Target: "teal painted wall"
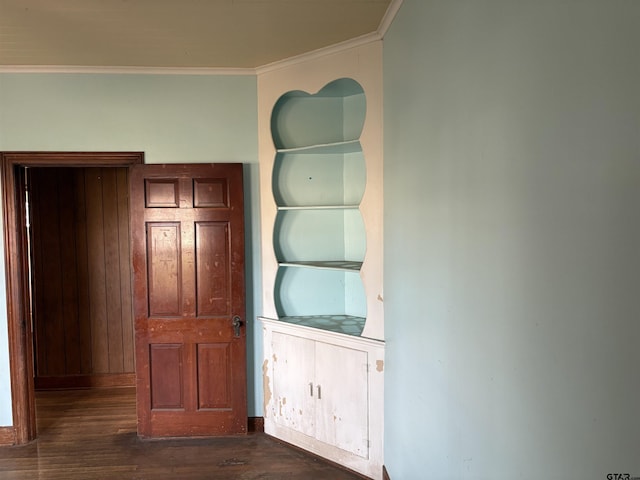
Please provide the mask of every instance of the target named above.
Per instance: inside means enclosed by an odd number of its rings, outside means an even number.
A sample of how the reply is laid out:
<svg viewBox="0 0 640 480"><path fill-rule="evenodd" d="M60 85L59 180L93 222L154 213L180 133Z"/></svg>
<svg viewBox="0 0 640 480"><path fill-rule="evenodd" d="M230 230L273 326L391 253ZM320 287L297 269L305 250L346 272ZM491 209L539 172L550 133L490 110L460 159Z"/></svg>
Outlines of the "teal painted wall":
<svg viewBox="0 0 640 480"><path fill-rule="evenodd" d="M640 2L622 0L592 1L405 0L385 40L385 329L387 337L385 403L385 463L392 479L606 479L608 473L627 472L640 477L640 377L638 373L640 260Z"/></svg>
<svg viewBox="0 0 640 480"><path fill-rule="evenodd" d="M256 78L252 76L229 76L42 74L0 74L0 146L5 150L131 150L144 151L147 163L206 162L242 162L257 163L256 116Z"/></svg>
<svg viewBox="0 0 640 480"><path fill-rule="evenodd" d="M146 163L245 162L245 202L247 254L247 317L250 321L248 335L249 369L249 415L262 416L261 338L253 320L261 308L259 277L259 237L260 233L259 214L257 135L257 84L255 76L202 76L79 74L15 74L1 73L0 78L0 151L144 151ZM0 425L12 425L7 343L6 298L0 294ZM4 267L0 264L0 279L4 280Z"/></svg>

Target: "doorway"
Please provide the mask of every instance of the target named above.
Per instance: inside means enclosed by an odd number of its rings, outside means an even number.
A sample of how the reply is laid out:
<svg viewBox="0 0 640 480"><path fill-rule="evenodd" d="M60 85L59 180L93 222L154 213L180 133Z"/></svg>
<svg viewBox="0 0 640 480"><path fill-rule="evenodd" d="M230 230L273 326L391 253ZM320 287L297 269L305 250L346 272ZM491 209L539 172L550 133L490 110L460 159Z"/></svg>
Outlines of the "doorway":
<svg viewBox="0 0 640 480"><path fill-rule="evenodd" d="M31 289L29 267L27 224L24 189L26 168L63 167L126 167L143 163L144 153L105 153L83 152L64 153L30 152L1 153L5 259L7 299L7 305L11 387L13 411L13 443L18 444L26 443L36 437L34 367L33 332L30 320L31 300Z"/></svg>
<svg viewBox="0 0 640 480"><path fill-rule="evenodd" d="M135 378L129 222L130 215L128 167L24 167L25 173L31 281L31 319L33 334L35 390L52 389L135 386Z"/></svg>

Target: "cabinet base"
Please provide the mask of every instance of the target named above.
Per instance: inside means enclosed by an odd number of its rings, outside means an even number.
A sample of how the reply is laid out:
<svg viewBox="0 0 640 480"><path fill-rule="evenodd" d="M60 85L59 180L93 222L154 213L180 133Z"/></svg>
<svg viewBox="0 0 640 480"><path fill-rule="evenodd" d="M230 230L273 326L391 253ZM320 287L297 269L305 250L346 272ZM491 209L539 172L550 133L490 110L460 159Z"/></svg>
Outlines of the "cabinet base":
<svg viewBox="0 0 640 480"><path fill-rule="evenodd" d="M263 365L265 433L364 476L376 480L382 480L383 452L384 342L342 334L260 317L264 331L264 361Z"/></svg>
<svg viewBox="0 0 640 480"><path fill-rule="evenodd" d="M361 473L347 467L339 463L330 460L311 451L298 446L292 443L290 443L275 436L267 434L265 434L276 441L288 447L298 451L302 452L306 455L311 456L315 458L319 461L329 465L331 465L344 471L346 471L359 477L365 480L371 480L371 477L366 476Z"/></svg>

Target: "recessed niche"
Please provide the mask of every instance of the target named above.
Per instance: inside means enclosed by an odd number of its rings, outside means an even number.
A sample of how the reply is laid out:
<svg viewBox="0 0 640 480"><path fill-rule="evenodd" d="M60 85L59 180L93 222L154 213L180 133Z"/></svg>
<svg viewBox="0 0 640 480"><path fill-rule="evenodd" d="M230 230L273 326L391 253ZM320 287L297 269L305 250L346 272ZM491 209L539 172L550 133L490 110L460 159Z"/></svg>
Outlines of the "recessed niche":
<svg viewBox="0 0 640 480"><path fill-rule="evenodd" d="M274 229L274 247L277 259L281 262L296 262L320 260L325 261L336 261L347 260L362 262L364 258L366 247L365 227L359 209L331 209L325 210L295 210L278 212Z"/></svg>
<svg viewBox="0 0 640 480"><path fill-rule="evenodd" d="M274 224L273 247L279 265L276 277L274 294L277 313L282 320L359 336L366 316L366 297L360 273L366 252L366 231L359 205L366 189L366 164L359 138L365 123L366 99L362 87L355 80L344 78L330 83L315 94L298 91L287 92L275 103L271 120L272 137L276 150L272 175L273 196L278 210ZM344 319L344 330L335 328Z"/></svg>
<svg viewBox="0 0 640 480"><path fill-rule="evenodd" d="M364 193L366 180L365 160L358 142L358 151L350 153L329 153L325 154L317 153L310 154L298 153L278 153L274 167L273 178L273 193L277 206L307 206L358 205Z"/></svg>
<svg viewBox="0 0 640 480"><path fill-rule="evenodd" d="M272 112L271 127L274 143L277 149L298 148L313 145L330 144L352 140L357 140L361 134L364 123L366 110L366 101L364 92L359 83L352 79L344 78L332 82L315 94L299 91L288 92L279 99Z"/></svg>
<svg viewBox="0 0 640 480"><path fill-rule="evenodd" d="M327 269L311 269L295 267L280 267L276 279L276 307L279 317L290 317L328 315L335 315L340 314L358 317L366 317L366 299L364 289L358 272L350 272Z"/></svg>

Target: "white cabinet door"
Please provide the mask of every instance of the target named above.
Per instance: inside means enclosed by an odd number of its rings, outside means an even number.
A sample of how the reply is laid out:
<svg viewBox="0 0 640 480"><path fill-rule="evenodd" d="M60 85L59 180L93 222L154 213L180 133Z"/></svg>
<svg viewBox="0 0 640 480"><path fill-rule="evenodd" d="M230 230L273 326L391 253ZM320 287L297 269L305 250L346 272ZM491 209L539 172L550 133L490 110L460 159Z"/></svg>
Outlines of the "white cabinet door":
<svg viewBox="0 0 640 480"><path fill-rule="evenodd" d="M323 343L316 341L315 350L316 414L316 439L364 458L368 458L369 419L368 402L368 374L367 369L368 357L367 352Z"/></svg>
<svg viewBox="0 0 640 480"><path fill-rule="evenodd" d="M273 390L275 405L274 419L279 424L313 437L315 433L316 404L313 380L315 364L314 355L315 341L274 331L272 336L273 368Z"/></svg>
<svg viewBox="0 0 640 480"><path fill-rule="evenodd" d="M374 340L354 338L290 324L277 320L261 318L264 325L264 351L263 374L265 398L265 429L266 433L377 480L381 480L383 461L383 437L384 345Z"/></svg>
<svg viewBox="0 0 640 480"><path fill-rule="evenodd" d="M274 420L280 425L295 430L325 443L365 458L368 458L368 411L367 352L337 346L290 335L274 332L272 336L273 362Z"/></svg>

